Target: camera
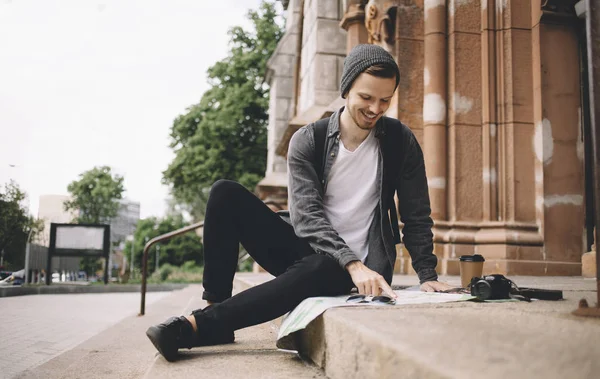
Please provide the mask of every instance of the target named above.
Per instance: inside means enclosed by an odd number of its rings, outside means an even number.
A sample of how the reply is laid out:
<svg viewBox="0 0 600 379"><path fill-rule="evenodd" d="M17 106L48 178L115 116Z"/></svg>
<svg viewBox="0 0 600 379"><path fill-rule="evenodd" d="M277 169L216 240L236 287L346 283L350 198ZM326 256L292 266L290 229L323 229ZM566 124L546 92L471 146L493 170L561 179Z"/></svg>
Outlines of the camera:
<svg viewBox="0 0 600 379"><path fill-rule="evenodd" d="M510 299L512 285L512 281L508 279L504 276L499 274L495 274L482 277L481 278L477 277L472 278L470 285L471 296L476 296L479 300Z"/></svg>

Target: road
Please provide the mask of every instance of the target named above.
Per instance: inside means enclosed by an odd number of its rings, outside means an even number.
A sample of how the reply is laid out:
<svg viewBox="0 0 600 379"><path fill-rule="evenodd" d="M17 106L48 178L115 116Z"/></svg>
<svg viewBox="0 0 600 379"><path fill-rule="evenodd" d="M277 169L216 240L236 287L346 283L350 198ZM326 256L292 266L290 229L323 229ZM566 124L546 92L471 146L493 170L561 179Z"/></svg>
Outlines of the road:
<svg viewBox="0 0 600 379"><path fill-rule="evenodd" d="M136 315L139 311L140 293L104 293L96 294L33 295L0 298L0 378L10 378L27 369L35 367L71 349L86 340L129 316ZM166 296L170 292L151 292L146 295L146 305L150 304Z"/></svg>

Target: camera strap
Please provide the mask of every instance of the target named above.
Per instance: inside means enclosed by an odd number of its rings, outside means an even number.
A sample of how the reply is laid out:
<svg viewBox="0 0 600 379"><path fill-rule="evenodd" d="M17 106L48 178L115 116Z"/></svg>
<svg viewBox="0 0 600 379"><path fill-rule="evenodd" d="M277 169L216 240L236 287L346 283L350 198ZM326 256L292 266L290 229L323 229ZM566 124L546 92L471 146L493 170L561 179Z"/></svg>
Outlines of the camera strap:
<svg viewBox="0 0 600 379"><path fill-rule="evenodd" d="M524 296L520 294L516 294L513 293L509 294L510 299L515 299L520 301L531 302L531 298Z"/></svg>

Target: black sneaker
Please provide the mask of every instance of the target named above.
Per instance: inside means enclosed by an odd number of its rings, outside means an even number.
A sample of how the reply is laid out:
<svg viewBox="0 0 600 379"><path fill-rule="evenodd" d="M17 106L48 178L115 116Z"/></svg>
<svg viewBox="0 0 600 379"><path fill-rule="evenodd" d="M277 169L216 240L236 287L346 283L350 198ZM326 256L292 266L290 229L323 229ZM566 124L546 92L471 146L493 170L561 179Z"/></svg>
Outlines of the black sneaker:
<svg viewBox="0 0 600 379"><path fill-rule="evenodd" d="M177 356L177 352L179 348L191 348L196 346L196 342L195 333L191 324L183 315L179 317L172 317L160 324L148 328L146 334L156 348L164 357L167 361L171 362L175 360Z"/></svg>

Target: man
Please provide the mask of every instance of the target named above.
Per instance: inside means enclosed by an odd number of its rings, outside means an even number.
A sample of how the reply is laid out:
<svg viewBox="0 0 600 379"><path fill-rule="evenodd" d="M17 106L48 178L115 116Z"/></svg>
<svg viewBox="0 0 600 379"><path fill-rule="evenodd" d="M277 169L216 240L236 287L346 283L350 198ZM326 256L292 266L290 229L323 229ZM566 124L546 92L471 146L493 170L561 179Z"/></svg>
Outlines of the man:
<svg viewBox="0 0 600 379"><path fill-rule="evenodd" d="M289 213L276 214L251 193L235 182L219 181L213 185L207 206L204 231L205 259L203 298L210 304L207 308L194 311L190 316L175 317L148 329L147 335L162 355L170 362L176 358L178 349L233 342L235 330L272 320L288 312L308 297L346 295L354 286L360 294L396 296L390 286L396 254L395 244L400 242L393 194L398 194L398 209L404 224L403 241L410 254L423 291L442 291L451 287L438 281L435 269L437 259L433 252L429 198L422 151L410 129L395 119L384 117L399 82L399 69L392 56L382 48L374 45L359 45L352 50L345 60L341 81L341 93L347 104L325 121L317 122L327 130L320 138L314 123L302 128L291 138L288 156L289 182ZM232 296L232 282L236 268L240 242L259 265L275 276L273 280Z"/></svg>

